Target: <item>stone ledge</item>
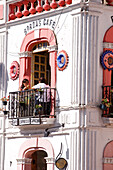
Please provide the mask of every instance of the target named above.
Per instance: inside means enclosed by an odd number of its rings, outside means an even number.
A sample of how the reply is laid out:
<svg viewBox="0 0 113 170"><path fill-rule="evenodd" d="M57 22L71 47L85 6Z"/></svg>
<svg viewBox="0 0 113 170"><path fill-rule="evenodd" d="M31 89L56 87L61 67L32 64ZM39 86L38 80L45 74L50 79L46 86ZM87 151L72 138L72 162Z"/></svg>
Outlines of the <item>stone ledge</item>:
<svg viewBox="0 0 113 170"><path fill-rule="evenodd" d="M103 123L109 125L113 126L113 118L102 117Z"/></svg>

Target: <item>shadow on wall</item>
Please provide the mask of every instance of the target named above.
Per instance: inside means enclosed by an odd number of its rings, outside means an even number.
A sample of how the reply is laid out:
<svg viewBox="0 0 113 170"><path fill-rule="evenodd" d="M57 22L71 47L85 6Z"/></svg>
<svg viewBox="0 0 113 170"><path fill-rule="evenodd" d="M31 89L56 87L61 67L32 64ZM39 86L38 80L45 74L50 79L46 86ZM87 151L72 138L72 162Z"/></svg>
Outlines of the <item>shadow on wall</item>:
<svg viewBox="0 0 113 170"><path fill-rule="evenodd" d="M9 78L8 77L8 73L6 69L4 64L2 63L0 63L0 91L4 92L3 91L6 93L7 91L7 86Z"/></svg>

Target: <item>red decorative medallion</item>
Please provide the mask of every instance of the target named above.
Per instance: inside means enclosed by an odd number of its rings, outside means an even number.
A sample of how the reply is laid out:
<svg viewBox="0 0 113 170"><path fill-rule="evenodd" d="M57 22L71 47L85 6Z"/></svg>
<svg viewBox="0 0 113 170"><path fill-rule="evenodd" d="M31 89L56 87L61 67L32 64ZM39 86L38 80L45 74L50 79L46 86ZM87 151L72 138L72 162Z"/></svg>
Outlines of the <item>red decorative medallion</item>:
<svg viewBox="0 0 113 170"><path fill-rule="evenodd" d="M19 74L19 63L17 61L13 61L11 64L10 71L10 77L12 80L16 80L18 78Z"/></svg>

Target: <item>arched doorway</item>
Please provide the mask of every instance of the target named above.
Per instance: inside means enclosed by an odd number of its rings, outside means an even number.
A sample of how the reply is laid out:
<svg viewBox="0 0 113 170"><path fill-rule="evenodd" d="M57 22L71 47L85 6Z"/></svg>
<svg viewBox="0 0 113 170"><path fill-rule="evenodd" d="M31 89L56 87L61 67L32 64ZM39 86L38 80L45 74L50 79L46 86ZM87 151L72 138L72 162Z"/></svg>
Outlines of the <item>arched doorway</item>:
<svg viewBox="0 0 113 170"><path fill-rule="evenodd" d="M107 51L105 50L111 50L109 51L113 52L113 26L111 26L106 32L104 36L103 43L104 49L103 47L103 52ZM113 70L103 69L103 85L106 86L113 86Z"/></svg>
<svg viewBox="0 0 113 170"><path fill-rule="evenodd" d="M46 81L46 84L51 85L51 75L50 60L48 49L48 43L45 41L41 42L40 42L34 45L32 49L32 54L33 52L31 62L31 68L32 72L31 77L32 82L31 80L31 86L33 86L39 83L38 82L38 81L40 77L44 77Z"/></svg>
<svg viewBox="0 0 113 170"><path fill-rule="evenodd" d="M18 156L17 169L18 170L35 170L39 169L38 167L42 167L45 168L44 170L54 170L54 150L52 144L47 139L39 138L33 138L25 140L25 142L21 145ZM40 166L39 164L40 161ZM36 167L37 169L35 169ZM42 170L44 169L41 169Z"/></svg>
<svg viewBox="0 0 113 170"><path fill-rule="evenodd" d="M29 80L31 86L35 84L32 79L32 74L36 74L34 73L32 73L32 61L33 51L35 51L35 47L39 45L38 51L38 55L41 55L42 51L44 54L46 50L46 55L48 55L49 61L48 59L49 64L48 64L50 71L47 75L48 67L45 75L49 85L53 88L57 87L56 86L56 65L57 47L56 38L54 33L52 30L48 29L40 28L42 29L35 30L30 32L24 37L20 50L20 69L19 80L19 84L20 86L22 81L25 77L26 78ZM45 51L44 48L41 52L39 49L43 43L44 46L47 42L48 46ZM36 76L38 75L37 73Z"/></svg>
<svg viewBox="0 0 113 170"><path fill-rule="evenodd" d="M47 164L45 159L44 158L48 156L46 152L42 150L37 150L39 151L34 151L36 152L32 153L31 158L32 159L31 166L31 170L47 170Z"/></svg>
<svg viewBox="0 0 113 170"><path fill-rule="evenodd" d="M109 142L105 147L103 157L103 170L113 170L113 141Z"/></svg>

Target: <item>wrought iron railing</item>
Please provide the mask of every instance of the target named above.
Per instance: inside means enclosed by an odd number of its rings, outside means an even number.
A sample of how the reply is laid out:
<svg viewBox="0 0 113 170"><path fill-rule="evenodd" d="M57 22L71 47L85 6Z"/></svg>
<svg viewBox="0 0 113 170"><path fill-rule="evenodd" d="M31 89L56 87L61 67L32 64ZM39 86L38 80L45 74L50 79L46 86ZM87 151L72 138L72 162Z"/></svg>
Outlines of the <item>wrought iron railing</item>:
<svg viewBox="0 0 113 170"><path fill-rule="evenodd" d="M58 98L57 93L55 88L44 88L40 89L35 89L23 91L10 92L9 95L9 111L8 118L11 119L19 118L36 117L40 117L38 118L47 117L51 117L51 118L55 117L55 112L56 100L58 103Z"/></svg>
<svg viewBox="0 0 113 170"><path fill-rule="evenodd" d="M103 111L102 116L105 117L113 117L113 86L102 86L102 99L108 99L108 103L111 105L107 105L109 106L104 108L106 109L103 109Z"/></svg>

